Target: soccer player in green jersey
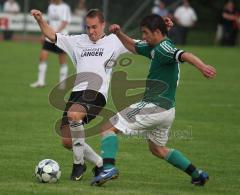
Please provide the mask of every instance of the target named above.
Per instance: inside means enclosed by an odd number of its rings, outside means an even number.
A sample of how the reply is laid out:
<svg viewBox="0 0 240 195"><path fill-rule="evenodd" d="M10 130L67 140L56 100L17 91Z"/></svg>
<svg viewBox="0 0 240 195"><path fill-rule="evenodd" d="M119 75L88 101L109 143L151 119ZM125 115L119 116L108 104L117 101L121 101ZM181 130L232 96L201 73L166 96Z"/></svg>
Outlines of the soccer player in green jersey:
<svg viewBox="0 0 240 195"><path fill-rule="evenodd" d="M102 156L104 164L104 170L97 176L93 179L91 184L100 186L105 182L118 176L118 171L114 165L118 146L118 142L116 134L119 132L126 134L144 130L146 134L150 150L152 154L164 160L168 163L187 173L191 178L192 184L196 185L203 186L209 178L207 173L195 167L186 156L176 149L171 149L166 146L169 130L174 120L175 114L175 95L179 77L179 63L186 62L194 66L207 78L213 78L216 74L216 70L211 66L206 64L196 56L190 53L176 48L170 39L167 38L167 28L162 18L153 14L144 18L141 23L142 38L143 42L136 42L121 31L120 26L115 24L110 26L110 32L115 33L127 49L133 53L145 56L151 59L149 74L148 74L144 96L141 101L126 108L111 118L108 123L103 126L102 131L102 140L101 144Z"/></svg>

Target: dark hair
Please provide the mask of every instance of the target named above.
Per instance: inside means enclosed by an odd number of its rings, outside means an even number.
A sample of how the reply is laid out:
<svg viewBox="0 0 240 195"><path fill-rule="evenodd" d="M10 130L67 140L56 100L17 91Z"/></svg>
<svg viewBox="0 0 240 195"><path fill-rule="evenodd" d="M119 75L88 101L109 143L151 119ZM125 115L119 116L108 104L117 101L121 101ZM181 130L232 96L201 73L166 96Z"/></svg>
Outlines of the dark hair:
<svg viewBox="0 0 240 195"><path fill-rule="evenodd" d="M104 22L105 22L104 16L102 12L103 11L101 11L98 9L90 9L86 15L86 18L93 18L97 17L99 20L99 21L103 23Z"/></svg>
<svg viewBox="0 0 240 195"><path fill-rule="evenodd" d="M162 33L164 35L168 34L167 33L167 27L164 20L161 16L154 14L150 14L152 15L149 15L143 18L140 24L141 27L145 27L149 29L152 32L156 31L158 28Z"/></svg>

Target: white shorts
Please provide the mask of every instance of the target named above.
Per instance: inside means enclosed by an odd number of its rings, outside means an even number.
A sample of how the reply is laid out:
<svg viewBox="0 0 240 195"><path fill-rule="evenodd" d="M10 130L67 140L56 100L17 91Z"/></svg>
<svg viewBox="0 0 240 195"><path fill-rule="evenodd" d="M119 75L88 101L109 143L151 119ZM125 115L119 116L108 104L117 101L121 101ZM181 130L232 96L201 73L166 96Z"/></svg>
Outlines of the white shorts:
<svg viewBox="0 0 240 195"><path fill-rule="evenodd" d="M112 125L123 133L128 135L132 135L141 133L145 134L147 139L151 140L154 143L160 146L165 146L168 140L168 134L175 117L175 108L173 108L166 110L152 103L142 101L131 105L110 118Z"/></svg>

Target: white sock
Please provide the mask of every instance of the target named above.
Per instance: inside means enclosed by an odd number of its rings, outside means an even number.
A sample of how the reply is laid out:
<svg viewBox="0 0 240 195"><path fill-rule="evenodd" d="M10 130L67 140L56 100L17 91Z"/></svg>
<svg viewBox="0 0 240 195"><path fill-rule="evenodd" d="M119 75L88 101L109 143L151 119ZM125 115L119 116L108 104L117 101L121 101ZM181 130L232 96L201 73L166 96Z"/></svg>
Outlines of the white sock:
<svg viewBox="0 0 240 195"><path fill-rule="evenodd" d="M72 142L73 158L74 164L84 164L84 154L85 136L84 129L82 121L77 121L79 122L74 121L70 121L70 129L72 138Z"/></svg>
<svg viewBox="0 0 240 195"><path fill-rule="evenodd" d="M97 166L98 167L104 166L103 165L103 161L101 157L102 156L99 156L85 141L84 148L84 158L90 162L91 162Z"/></svg>
<svg viewBox="0 0 240 195"><path fill-rule="evenodd" d="M59 87L62 89L64 89L66 84L64 84L66 83L62 81L64 81L65 81L68 75L68 66L66 64L62 64L60 67L60 73L59 82L61 83L60 85ZM61 82L63 82L62 84Z"/></svg>
<svg viewBox="0 0 240 195"><path fill-rule="evenodd" d="M45 85L45 80L47 67L47 63L45 62L43 62L39 64L38 80L39 83L43 85Z"/></svg>

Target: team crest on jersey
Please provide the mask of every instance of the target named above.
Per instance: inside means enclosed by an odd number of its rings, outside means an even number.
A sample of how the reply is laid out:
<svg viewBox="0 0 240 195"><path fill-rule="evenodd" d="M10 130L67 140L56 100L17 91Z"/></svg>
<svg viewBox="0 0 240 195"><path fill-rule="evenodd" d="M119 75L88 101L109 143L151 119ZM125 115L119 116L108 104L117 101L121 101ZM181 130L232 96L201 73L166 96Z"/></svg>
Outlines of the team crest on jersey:
<svg viewBox="0 0 240 195"><path fill-rule="evenodd" d="M155 50L152 50L151 53L151 58L153 59L155 55Z"/></svg>

